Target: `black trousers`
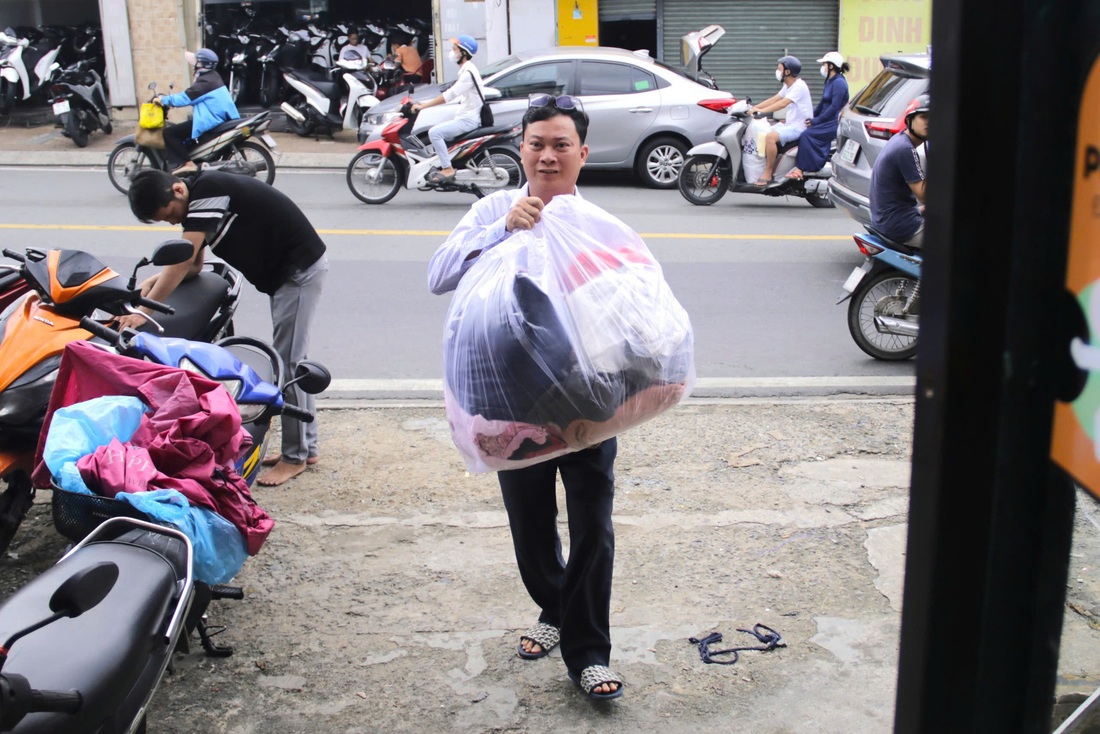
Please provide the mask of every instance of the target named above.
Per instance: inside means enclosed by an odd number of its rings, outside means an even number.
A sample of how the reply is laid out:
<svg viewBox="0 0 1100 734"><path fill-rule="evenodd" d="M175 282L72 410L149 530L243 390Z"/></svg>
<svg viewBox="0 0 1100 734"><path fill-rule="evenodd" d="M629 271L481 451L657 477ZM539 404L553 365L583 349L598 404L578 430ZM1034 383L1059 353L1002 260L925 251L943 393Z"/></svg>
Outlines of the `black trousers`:
<svg viewBox="0 0 1100 734"><path fill-rule="evenodd" d="M613 437L597 446L522 469L497 472L509 521L520 576L530 596L541 609L539 620L560 628L562 657L569 671L579 675L586 666L609 664L611 646L609 623L614 554L614 532L612 522L614 483L614 462L617 452L617 440ZM556 478L560 472L565 491L569 536L569 560L565 562L557 523Z"/></svg>
<svg viewBox="0 0 1100 734"><path fill-rule="evenodd" d="M191 138L192 122L189 120L185 122L165 126L163 133L165 145L165 156L173 168L178 168L190 159L188 142Z"/></svg>

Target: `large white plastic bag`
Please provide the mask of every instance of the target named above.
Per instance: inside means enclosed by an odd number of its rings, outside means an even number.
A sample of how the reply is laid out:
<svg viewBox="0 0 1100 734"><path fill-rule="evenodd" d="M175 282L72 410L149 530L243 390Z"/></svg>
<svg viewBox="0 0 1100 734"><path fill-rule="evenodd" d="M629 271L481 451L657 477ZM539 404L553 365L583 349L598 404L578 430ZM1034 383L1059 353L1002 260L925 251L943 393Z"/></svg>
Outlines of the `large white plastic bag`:
<svg viewBox="0 0 1100 734"><path fill-rule="evenodd" d="M767 133L771 131L771 126L764 117L751 120L743 138L742 153L742 169L746 183L754 183L763 175L766 163L766 151L764 142Z"/></svg>
<svg viewBox="0 0 1100 734"><path fill-rule="evenodd" d="M533 230L518 232L482 255L459 283L448 313L444 342L445 401L452 437L470 472L520 468L595 445L668 409L688 395L695 380L692 330L688 316L670 291L660 267L640 237L615 217L575 196L554 196Z"/></svg>

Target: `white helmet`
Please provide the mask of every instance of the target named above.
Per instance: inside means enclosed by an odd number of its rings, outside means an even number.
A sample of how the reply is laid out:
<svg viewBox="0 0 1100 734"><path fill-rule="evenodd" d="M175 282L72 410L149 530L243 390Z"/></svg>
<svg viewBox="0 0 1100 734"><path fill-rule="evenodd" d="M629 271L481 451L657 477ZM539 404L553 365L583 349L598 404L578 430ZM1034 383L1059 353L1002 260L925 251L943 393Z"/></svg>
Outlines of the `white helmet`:
<svg viewBox="0 0 1100 734"><path fill-rule="evenodd" d="M844 57L837 51L830 51L821 58L817 59L817 63L831 63L838 68L842 67L844 63Z"/></svg>

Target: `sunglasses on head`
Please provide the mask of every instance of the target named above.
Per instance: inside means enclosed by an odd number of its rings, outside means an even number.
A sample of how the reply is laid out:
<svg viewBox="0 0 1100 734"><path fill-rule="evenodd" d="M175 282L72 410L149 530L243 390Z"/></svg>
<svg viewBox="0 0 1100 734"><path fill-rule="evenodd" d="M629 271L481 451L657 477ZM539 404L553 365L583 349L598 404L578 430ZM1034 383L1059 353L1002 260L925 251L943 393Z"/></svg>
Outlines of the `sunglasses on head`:
<svg viewBox="0 0 1100 734"><path fill-rule="evenodd" d="M549 94L534 94L529 97L529 107L534 108L552 105L561 110L566 110L583 109L579 99L569 95L554 96Z"/></svg>

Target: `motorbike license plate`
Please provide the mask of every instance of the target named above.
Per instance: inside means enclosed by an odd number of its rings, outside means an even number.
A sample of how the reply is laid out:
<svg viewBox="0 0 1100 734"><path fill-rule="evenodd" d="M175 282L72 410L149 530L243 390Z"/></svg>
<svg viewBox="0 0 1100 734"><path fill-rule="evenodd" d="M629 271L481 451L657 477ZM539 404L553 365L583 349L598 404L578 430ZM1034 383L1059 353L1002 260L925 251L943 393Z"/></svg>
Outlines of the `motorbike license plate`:
<svg viewBox="0 0 1100 734"><path fill-rule="evenodd" d="M845 143L841 151L841 159L850 164L854 164L858 158L861 149L859 143L853 139L849 139Z"/></svg>
<svg viewBox="0 0 1100 734"><path fill-rule="evenodd" d="M265 133L260 135L261 138L266 145L271 149L276 148L276 143L274 139L269 135Z"/></svg>
<svg viewBox="0 0 1100 734"><path fill-rule="evenodd" d="M68 100L62 100L53 104L53 111L55 115L59 115L70 112L70 105Z"/></svg>
<svg viewBox="0 0 1100 734"><path fill-rule="evenodd" d="M847 279L843 285L844 290L850 293L854 291L865 275L871 270L872 262L868 260L860 267L856 267Z"/></svg>

